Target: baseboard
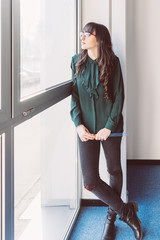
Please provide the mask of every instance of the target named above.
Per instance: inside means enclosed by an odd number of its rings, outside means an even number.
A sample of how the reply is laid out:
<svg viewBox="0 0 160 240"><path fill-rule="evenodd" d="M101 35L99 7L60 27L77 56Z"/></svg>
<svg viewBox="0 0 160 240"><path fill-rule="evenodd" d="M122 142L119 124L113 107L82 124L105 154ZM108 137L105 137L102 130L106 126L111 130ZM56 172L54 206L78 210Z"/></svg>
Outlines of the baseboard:
<svg viewBox="0 0 160 240"><path fill-rule="evenodd" d="M127 165L160 165L160 160L159 159L155 160L152 160L148 159L150 160L144 159L127 159Z"/></svg>
<svg viewBox="0 0 160 240"><path fill-rule="evenodd" d="M101 200L89 199L81 199L81 206L102 206L106 207L109 205L107 205L103 202Z"/></svg>

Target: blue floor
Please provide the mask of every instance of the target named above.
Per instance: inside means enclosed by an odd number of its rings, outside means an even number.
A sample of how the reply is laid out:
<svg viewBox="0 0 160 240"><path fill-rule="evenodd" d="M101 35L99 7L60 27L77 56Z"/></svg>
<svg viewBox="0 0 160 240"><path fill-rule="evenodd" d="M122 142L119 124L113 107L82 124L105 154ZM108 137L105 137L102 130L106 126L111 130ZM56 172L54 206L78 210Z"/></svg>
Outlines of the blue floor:
<svg viewBox="0 0 160 240"><path fill-rule="evenodd" d="M129 201L137 201L139 206L139 210L138 215L142 223L143 231L143 240L160 240L160 165L140 165L136 166L131 164L128 168L128 183ZM80 213L78 220L73 230L70 240L101 240L101 236L106 215L107 209L106 207L82 207ZM117 218L116 225L116 240L135 240L132 230L124 223Z"/></svg>

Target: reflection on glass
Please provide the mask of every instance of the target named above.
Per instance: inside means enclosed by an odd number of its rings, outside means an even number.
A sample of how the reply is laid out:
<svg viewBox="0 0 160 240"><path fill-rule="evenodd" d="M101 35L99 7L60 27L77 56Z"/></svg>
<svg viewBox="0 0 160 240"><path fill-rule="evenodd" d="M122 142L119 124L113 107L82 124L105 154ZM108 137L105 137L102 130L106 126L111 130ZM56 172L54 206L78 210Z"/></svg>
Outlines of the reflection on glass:
<svg viewBox="0 0 160 240"><path fill-rule="evenodd" d="M20 0L20 76L21 96L21 100L26 97L65 81L70 80L70 65L71 57L74 53L74 1L70 0L63 0L59 1L53 0Z"/></svg>
<svg viewBox="0 0 160 240"><path fill-rule="evenodd" d="M68 98L41 113L37 116L23 123L15 128L15 175L15 240L41 239L46 240L53 240L63 239L69 227L77 209L77 178L76 174L77 170L77 165L75 151L75 130L69 116L70 96Z"/></svg>

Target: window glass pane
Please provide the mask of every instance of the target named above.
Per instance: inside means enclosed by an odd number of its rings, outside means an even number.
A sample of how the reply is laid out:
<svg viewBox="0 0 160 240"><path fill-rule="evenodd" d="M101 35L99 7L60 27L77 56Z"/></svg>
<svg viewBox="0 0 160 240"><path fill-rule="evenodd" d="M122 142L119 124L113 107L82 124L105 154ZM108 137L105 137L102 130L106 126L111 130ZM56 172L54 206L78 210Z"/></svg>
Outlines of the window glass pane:
<svg viewBox="0 0 160 240"><path fill-rule="evenodd" d="M59 1L55 0L20 0L20 71L21 101L25 97L31 95L65 81L70 80L70 65L71 57L74 53L74 26L75 22L74 17L74 5L75 1L71 0L63 0Z"/></svg>
<svg viewBox="0 0 160 240"><path fill-rule="evenodd" d="M15 128L15 168L14 172L15 180L15 239L23 240L34 239L45 239L43 240L63 239L77 209L77 164L75 148L75 142L76 138L75 133L75 129L69 115L70 97L49 108L38 115L23 123Z"/></svg>

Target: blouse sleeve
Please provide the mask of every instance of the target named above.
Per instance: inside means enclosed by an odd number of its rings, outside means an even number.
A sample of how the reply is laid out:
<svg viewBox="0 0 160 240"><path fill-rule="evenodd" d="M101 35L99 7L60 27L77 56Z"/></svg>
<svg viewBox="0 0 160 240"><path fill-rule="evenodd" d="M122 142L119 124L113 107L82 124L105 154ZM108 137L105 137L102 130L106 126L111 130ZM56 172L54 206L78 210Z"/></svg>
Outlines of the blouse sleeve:
<svg viewBox="0 0 160 240"><path fill-rule="evenodd" d="M72 88L71 105L71 109L70 112L71 118L74 123L76 127L81 124L82 124L81 109L79 100L79 96L78 91L77 84L74 84L75 80L74 81L75 68L75 64L72 56L71 66L70 66L72 70L72 79L73 83Z"/></svg>
<svg viewBox="0 0 160 240"><path fill-rule="evenodd" d="M115 74L113 80L113 92L114 100L111 112L105 126L105 128L110 129L112 131L114 131L116 128L119 122L121 115L123 107L124 99L124 89L122 73L120 63L118 58L117 68L116 66Z"/></svg>

